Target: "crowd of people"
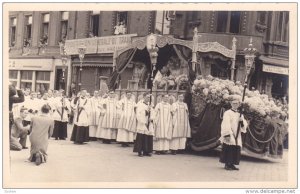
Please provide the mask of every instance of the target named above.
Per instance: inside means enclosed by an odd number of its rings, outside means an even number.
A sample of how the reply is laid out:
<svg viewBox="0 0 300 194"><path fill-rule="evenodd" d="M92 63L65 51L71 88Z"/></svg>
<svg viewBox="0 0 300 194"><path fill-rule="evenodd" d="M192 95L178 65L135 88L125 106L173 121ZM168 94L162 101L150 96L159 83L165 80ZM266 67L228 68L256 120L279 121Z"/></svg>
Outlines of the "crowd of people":
<svg viewBox="0 0 300 194"><path fill-rule="evenodd" d="M184 96L179 94L177 102L170 104L170 96L166 94L162 96L162 101L153 106L153 101L149 92L143 93L143 98L136 103L130 91L126 91L125 95L119 100L114 91L103 94L99 91L95 91L92 96L83 88L77 95L70 98L66 97L64 90L49 90L42 95L26 90L24 92L24 102L13 104L12 109L14 117L13 132L11 136L11 150L18 150L27 149L26 143L27 135L30 134L31 148L31 153L30 160L39 164L47 160L47 154L48 138L52 137L56 140L65 140L68 136L67 129L68 123L73 125L72 133L69 139L76 144L83 145L90 141L101 141L106 144L113 142L118 142L123 147L127 147L131 144L134 144L133 149L140 157L145 156L151 156L154 150L156 154L165 154L169 153L176 154L178 150L184 150L186 146L186 140L191 137L191 132L187 105L183 102Z"/></svg>
<svg viewBox="0 0 300 194"><path fill-rule="evenodd" d="M167 94L162 95L162 99L154 107L152 96L149 92L144 93L142 98L136 103L135 98L128 89L120 100L113 90L106 93L99 91L94 91L92 96L83 88L78 94L68 98L65 94L64 90L49 90L42 95L28 90L23 91L19 90L10 95L10 127L11 131L10 136L10 150L17 150L28 149L26 142L28 134L31 143L29 160L39 165L47 160L47 155L48 139L51 137L57 140L65 140L68 136L67 126L72 123L73 127L70 139L74 144L83 145L90 141L97 141L109 144L112 142L117 142L123 147L129 147L130 144L134 144L133 149L140 157L145 156L151 156L154 151L157 155L170 153L176 155L179 150L185 150L187 143L187 139L191 137L191 130L189 122L189 111L183 95L179 95L176 102L170 103L170 96ZM241 133L245 133L248 123L238 111L241 102L238 98L231 102L231 109L224 112L221 128L221 135L222 151L220 155L220 162L225 164L225 170L239 170L234 165L239 165L242 144Z"/></svg>

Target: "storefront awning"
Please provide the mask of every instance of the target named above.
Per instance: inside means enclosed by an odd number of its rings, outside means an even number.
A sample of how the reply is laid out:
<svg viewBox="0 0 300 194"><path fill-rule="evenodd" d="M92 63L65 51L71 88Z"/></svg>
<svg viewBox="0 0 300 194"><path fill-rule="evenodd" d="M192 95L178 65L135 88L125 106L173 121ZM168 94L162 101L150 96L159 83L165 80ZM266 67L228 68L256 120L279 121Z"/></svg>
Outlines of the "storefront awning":
<svg viewBox="0 0 300 194"><path fill-rule="evenodd" d="M89 62L91 63L87 62L84 62L82 65L82 67L113 67L113 64L111 63L97 63ZM80 67L80 63L75 62L76 63L71 64L75 67Z"/></svg>
<svg viewBox="0 0 300 194"><path fill-rule="evenodd" d="M278 74L287 75L289 74L289 61L287 60L275 58L263 56L260 56L259 59L263 61L263 72L274 73Z"/></svg>

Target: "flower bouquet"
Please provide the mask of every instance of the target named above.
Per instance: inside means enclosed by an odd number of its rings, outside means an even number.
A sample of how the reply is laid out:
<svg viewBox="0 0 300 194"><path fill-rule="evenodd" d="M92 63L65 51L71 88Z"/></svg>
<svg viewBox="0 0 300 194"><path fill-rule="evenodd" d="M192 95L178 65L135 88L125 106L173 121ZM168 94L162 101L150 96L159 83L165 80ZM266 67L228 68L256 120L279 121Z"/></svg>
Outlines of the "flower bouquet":
<svg viewBox="0 0 300 194"><path fill-rule="evenodd" d="M176 88L175 77L174 78L171 74L170 76L167 76L163 77L159 82L158 80L157 87L158 89L162 89L166 87L167 85L168 89L172 89Z"/></svg>
<svg viewBox="0 0 300 194"><path fill-rule="evenodd" d="M215 78L209 75L205 80L199 76L194 82L192 88L192 92L194 95L201 96L206 102L215 104L217 105L222 104L226 104L230 103L234 99L238 99L241 101L243 93L244 88L240 82L234 82L230 80L222 80L218 78ZM258 90L252 91L246 89L245 94L244 103L243 101L244 106L244 110L245 114L250 115L258 115L262 117L269 115L275 114L286 115L284 112L282 107L277 106L273 100L270 100L268 96L264 94L260 94Z"/></svg>
<svg viewBox="0 0 300 194"><path fill-rule="evenodd" d="M180 90L185 90L188 86L188 80L189 82L187 75L183 74L181 75L177 77L176 76L175 82L179 87Z"/></svg>

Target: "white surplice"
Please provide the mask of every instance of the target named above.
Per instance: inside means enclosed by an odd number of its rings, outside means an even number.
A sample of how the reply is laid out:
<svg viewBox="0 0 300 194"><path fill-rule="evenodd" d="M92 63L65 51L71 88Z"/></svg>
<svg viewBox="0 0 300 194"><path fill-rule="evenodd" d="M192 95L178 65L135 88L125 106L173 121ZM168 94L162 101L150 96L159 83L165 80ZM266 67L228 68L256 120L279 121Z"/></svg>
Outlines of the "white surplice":
<svg viewBox="0 0 300 194"><path fill-rule="evenodd" d="M119 109L121 110L121 114L120 119L118 124L118 128L117 141L120 142L133 142L134 138L134 135L136 131L136 112L135 114L136 103L133 101L129 99L129 100L126 98L122 98L118 103Z"/></svg>
<svg viewBox="0 0 300 194"><path fill-rule="evenodd" d="M153 143L153 150L160 151L168 151L169 149L171 136L172 134L172 124L171 105L165 102L161 102L156 105L155 110L156 115L155 118L155 139Z"/></svg>

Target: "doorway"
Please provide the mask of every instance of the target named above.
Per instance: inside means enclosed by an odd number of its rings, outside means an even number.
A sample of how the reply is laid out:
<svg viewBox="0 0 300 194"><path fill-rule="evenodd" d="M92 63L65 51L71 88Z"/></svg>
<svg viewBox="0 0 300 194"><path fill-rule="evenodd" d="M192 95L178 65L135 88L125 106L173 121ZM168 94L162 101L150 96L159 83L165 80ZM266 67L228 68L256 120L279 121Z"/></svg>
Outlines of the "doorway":
<svg viewBox="0 0 300 194"><path fill-rule="evenodd" d="M63 77L63 69L61 68L57 68L56 71L55 87L55 90L59 90L61 89L66 90L67 78L67 74L68 70L66 67L64 74L64 80Z"/></svg>

